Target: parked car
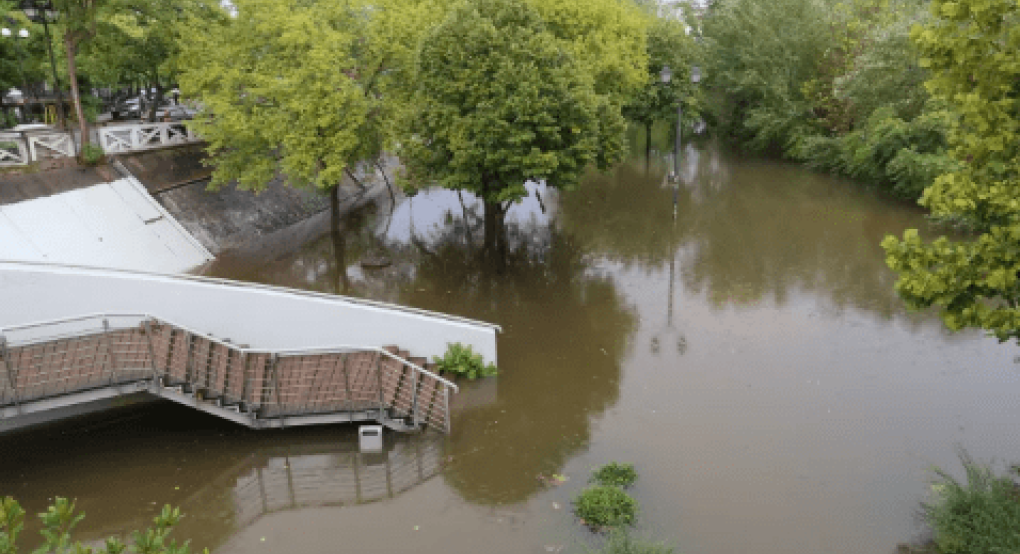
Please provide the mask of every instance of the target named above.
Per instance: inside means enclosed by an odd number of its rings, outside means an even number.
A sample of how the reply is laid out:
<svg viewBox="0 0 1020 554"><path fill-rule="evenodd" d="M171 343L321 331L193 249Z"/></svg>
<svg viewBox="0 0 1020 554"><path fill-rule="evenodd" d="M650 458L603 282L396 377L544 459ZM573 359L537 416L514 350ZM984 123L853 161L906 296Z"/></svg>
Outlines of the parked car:
<svg viewBox="0 0 1020 554"><path fill-rule="evenodd" d="M156 117L157 121L164 121L168 119L172 121L190 120L194 118L196 111L185 106L179 105L157 109Z"/></svg>
<svg viewBox="0 0 1020 554"><path fill-rule="evenodd" d="M111 116L115 119L127 119L140 118L142 111L142 104L140 98L135 97L117 103L111 110Z"/></svg>

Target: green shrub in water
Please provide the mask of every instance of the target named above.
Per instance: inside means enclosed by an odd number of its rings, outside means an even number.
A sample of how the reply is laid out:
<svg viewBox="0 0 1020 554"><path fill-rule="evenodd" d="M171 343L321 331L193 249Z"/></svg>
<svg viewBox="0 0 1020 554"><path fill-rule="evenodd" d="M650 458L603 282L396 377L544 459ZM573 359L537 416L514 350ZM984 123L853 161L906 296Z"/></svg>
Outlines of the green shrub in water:
<svg viewBox="0 0 1020 554"><path fill-rule="evenodd" d="M442 358L434 357L433 359L441 372L467 377L469 379L492 376L497 374L497 368L493 363L484 364L481 354L475 353L470 346L465 346L459 343L448 344L447 350Z"/></svg>
<svg viewBox="0 0 1020 554"><path fill-rule="evenodd" d="M82 146L81 153L81 158L84 163L88 165L97 165L102 159L105 153L101 147L97 145L89 143Z"/></svg>
<svg viewBox="0 0 1020 554"><path fill-rule="evenodd" d="M596 483L607 486L614 486L626 488L632 485L637 480L637 474L633 464L623 464L616 462L611 462L597 469L591 477L590 482Z"/></svg>
<svg viewBox="0 0 1020 554"><path fill-rule="evenodd" d="M995 475L991 469L975 463L965 455L961 455L966 475L966 482L961 483L940 469L935 470L940 479L932 488L935 498L924 506L924 517L933 530L938 551L943 554L1011 553L1020 552L1020 488L1011 476Z"/></svg>
<svg viewBox="0 0 1020 554"><path fill-rule="evenodd" d="M575 514L587 525L594 529L610 528L631 525L635 522L637 514L637 503L632 497L618 487L602 485L586 488L574 498L573 502Z"/></svg>
<svg viewBox="0 0 1020 554"><path fill-rule="evenodd" d="M656 543L633 537L630 533L625 530L617 530L610 533L603 548L597 551L598 554L672 554L675 550L664 543Z"/></svg>

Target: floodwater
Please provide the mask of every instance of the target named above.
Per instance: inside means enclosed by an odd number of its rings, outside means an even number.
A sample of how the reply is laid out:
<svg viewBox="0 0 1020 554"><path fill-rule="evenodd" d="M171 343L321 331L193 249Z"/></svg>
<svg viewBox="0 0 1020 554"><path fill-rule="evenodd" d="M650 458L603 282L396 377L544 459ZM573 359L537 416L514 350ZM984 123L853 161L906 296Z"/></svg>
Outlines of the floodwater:
<svg viewBox="0 0 1020 554"><path fill-rule="evenodd" d="M674 219L672 188L663 185L664 164L634 160L609 175L593 174L577 192L563 193L539 187L507 216L510 258L505 271L496 273L480 254L483 215L471 196L438 191L359 212L345 223L345 241L338 251L327 234L274 261L224 258L210 270L211 275L368 297L500 323L499 378L469 384L458 397L452 436L389 437L385 454L357 455L353 428L344 426L256 433L174 406L145 406L0 442L0 494L15 494L34 513L56 494L75 497L88 514L79 529L88 540L144 525L166 501L188 514L177 535L220 553L344 552L499 553L583 552L600 544L570 514L570 498L584 487L591 468L613 460L634 463L640 476L632 492L641 505L638 534L669 543L685 554L888 554L923 531L916 517L936 465L957 471L959 447L981 460L1019 460L1016 348L972 332L949 334L933 313L907 313L897 298L878 243L887 234L918 227L931 236L921 212L848 183L790 166L726 153L709 145L686 147ZM569 478L559 486L545 484L553 473ZM393 264L374 269L381 257Z"/></svg>

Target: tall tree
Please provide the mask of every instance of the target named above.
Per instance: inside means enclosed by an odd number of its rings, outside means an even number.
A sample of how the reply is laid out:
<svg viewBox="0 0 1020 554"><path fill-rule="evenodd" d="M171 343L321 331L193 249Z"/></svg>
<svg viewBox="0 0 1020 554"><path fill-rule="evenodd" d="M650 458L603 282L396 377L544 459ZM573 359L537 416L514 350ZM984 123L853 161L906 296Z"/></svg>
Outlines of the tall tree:
<svg viewBox="0 0 1020 554"><path fill-rule="evenodd" d="M505 242L502 238L503 217L510 205L526 196L525 181L545 180L549 185L565 189L574 187L589 163L606 168L622 156L623 119L607 97L597 94L592 73L579 64L538 13L522 0L471 0L454 8L444 22L429 33L422 42L416 73L410 136L403 153L415 182L435 182L446 188L471 191L485 202L485 249L500 261L505 259Z"/></svg>
<svg viewBox="0 0 1020 554"><path fill-rule="evenodd" d="M923 244L916 230L908 230L901 241L889 236L883 242L889 265L900 274L896 290L910 306L920 308L937 305L947 326L953 329L968 327L985 328L1003 341L1020 338L1020 182L1020 5L1014 0L933 0L931 7L935 18L928 26L914 28L913 37L932 76L926 85L935 97L947 103L958 116L948 135L956 168L938 177L920 200L936 216L964 221L981 232L973 240L953 242L943 237L930 244Z"/></svg>
<svg viewBox="0 0 1020 554"><path fill-rule="evenodd" d="M82 43L94 37L96 33L99 13L108 4L110 0L54 0L53 4L55 9L61 13L62 40L66 56L68 75L71 89L72 99L81 135L81 141L82 147L90 142L87 122L83 110L77 74L76 54Z"/></svg>
<svg viewBox="0 0 1020 554"><path fill-rule="evenodd" d="M385 141L391 99L380 92L386 80L387 43L368 32L380 29L371 19L383 9L383 4L361 5L354 3L316 2L294 3L288 0L234 0L236 14L211 30L202 20L182 49L180 82L183 94L200 99L204 108L192 124L208 142L208 151L215 166L211 186L215 188L235 179L240 189L259 191L280 174L289 184L316 188L330 192L335 229L338 216L338 188L345 175L351 176L350 166L380 151Z"/></svg>

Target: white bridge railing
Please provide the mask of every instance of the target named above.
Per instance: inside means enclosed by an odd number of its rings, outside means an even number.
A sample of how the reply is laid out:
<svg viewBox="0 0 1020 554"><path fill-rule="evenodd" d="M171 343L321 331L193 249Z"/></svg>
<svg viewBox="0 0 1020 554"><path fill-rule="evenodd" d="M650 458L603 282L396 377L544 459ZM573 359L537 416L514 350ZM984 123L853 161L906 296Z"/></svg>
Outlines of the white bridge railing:
<svg viewBox="0 0 1020 554"><path fill-rule="evenodd" d="M106 127L98 129L100 145L106 153L127 152L162 148L201 141L183 122L165 122L161 123L147 123Z"/></svg>
<svg viewBox="0 0 1020 554"><path fill-rule="evenodd" d="M202 140L190 130L184 122L162 122L120 125L101 128L97 129L100 145L107 154L142 151L198 142ZM77 143L72 138L71 133L52 130L35 130L23 132L0 132L0 167L21 166L47 159L67 157L74 157L77 153Z"/></svg>

